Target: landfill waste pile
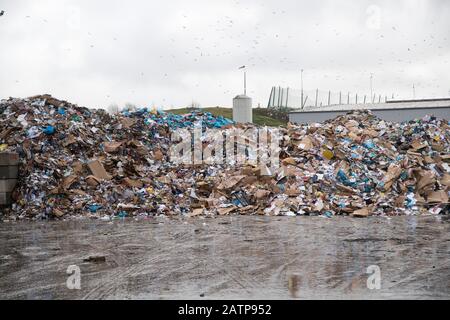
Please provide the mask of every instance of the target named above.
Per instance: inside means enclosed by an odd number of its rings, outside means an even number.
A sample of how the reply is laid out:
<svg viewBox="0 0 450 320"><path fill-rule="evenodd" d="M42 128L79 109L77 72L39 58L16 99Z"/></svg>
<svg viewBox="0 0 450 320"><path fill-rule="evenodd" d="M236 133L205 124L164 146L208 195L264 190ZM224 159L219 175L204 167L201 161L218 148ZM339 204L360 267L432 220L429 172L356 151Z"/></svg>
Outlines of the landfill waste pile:
<svg viewBox="0 0 450 320"><path fill-rule="evenodd" d="M197 112L182 116L142 109L134 112L126 111L112 115L103 110L92 110L44 95L23 99L12 98L0 101L0 151L17 152L20 157L20 170L18 184L12 196L14 202L11 207L0 209L3 219L36 219L86 217L109 220L115 217L183 216L260 215L319 215L330 218L336 215L363 217L378 215L449 214L450 168L450 134L448 121L431 117L407 123L392 123L381 120L366 111L354 112L320 124L304 125L290 125L279 129L282 133L280 160L282 166L272 171L264 165L175 165L169 161L172 129L191 128L201 118L204 128L229 128L235 126L231 120L205 113Z"/></svg>

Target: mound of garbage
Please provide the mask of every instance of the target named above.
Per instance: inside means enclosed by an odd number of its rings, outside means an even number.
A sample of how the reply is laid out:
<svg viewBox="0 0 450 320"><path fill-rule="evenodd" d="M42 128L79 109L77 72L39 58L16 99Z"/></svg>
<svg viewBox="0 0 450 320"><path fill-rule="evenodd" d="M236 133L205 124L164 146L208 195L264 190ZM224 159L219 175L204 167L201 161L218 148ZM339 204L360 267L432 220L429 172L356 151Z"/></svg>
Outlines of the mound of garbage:
<svg viewBox="0 0 450 320"><path fill-rule="evenodd" d="M169 161L172 131L181 128L192 129L201 119L204 132L207 128L226 129L236 126L231 120L198 111L183 116L146 109L110 114L103 110L88 109L45 95L22 99L11 98L0 102L0 151L17 152L20 157L19 181L12 195L13 205L1 210L4 219L36 219L80 217L91 217L105 219L130 216L211 216L237 214L260 215L320 215L331 218L336 215L351 215L359 218L375 215L444 214L449 213L450 169L450 133L448 121L430 117L407 123L391 123L378 119L369 112L354 112L320 124L304 125L290 125L278 129L282 134L280 145L280 167L273 170L262 164L243 164L231 166L210 164L196 165L180 165ZM253 125L238 125L246 129Z"/></svg>

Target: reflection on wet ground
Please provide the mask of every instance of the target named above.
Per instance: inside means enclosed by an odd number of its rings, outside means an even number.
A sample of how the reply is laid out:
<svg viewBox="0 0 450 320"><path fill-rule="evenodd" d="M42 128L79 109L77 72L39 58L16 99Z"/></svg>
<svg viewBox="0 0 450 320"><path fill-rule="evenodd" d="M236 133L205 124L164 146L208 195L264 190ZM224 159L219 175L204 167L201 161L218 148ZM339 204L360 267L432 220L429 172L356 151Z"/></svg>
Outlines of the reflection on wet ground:
<svg viewBox="0 0 450 320"><path fill-rule="evenodd" d="M0 298L7 299L266 299L400 299L435 299L450 298L450 217L430 216L358 219L335 217L331 219L316 217L281 218L265 217L232 217L213 219L170 220L165 218L136 221L123 221L107 222L87 220L79 221L31 223L0 223ZM75 264L81 269L81 290L69 290L66 285L67 267ZM377 265L381 271L381 290L370 290L367 286L367 267Z"/></svg>

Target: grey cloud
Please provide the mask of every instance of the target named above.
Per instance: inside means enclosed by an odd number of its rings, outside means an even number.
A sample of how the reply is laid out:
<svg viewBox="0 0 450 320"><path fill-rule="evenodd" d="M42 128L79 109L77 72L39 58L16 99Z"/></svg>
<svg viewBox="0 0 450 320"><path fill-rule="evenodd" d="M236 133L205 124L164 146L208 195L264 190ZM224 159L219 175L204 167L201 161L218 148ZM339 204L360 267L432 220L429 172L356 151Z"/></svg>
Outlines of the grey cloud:
<svg viewBox="0 0 450 320"><path fill-rule="evenodd" d="M6 13L0 19L0 39L2 46L0 53L0 97L30 95L47 92L92 107L105 107L111 103L131 102L142 105L184 106L194 99L205 105L230 105L232 97L241 91L242 73L236 69L243 64L248 65L249 89L256 103L266 104L271 86L276 85L299 87L299 69L305 69L305 86L311 89L319 88L323 90L361 92L367 91L370 73L375 73L376 91L385 94L395 93L403 97L410 97L413 82L417 87L418 94L426 96L442 96L450 94L450 75L445 70L450 69L450 19L450 4L444 0L315 1L281 0L257 1L184 1L180 0L158 1L88 1L62 0L24 1L2 0L0 6Z"/></svg>

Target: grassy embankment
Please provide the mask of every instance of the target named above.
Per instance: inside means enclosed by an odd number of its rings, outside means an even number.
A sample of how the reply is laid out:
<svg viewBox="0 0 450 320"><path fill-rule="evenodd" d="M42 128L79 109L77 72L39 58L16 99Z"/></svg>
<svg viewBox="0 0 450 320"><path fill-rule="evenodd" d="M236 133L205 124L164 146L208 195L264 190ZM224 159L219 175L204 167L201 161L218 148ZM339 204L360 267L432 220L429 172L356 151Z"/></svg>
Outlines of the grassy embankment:
<svg viewBox="0 0 450 320"><path fill-rule="evenodd" d="M279 126L286 125L287 122L281 119L275 118L269 115L268 109L264 108L253 108L253 122L258 125L265 126L272 126L274 127ZM222 116L226 118L232 119L232 108L214 107L209 107L207 108L201 108L200 110L209 112L216 116ZM165 110L169 112L176 114L185 114L191 112L191 110L187 108L180 108L182 109L177 109Z"/></svg>

